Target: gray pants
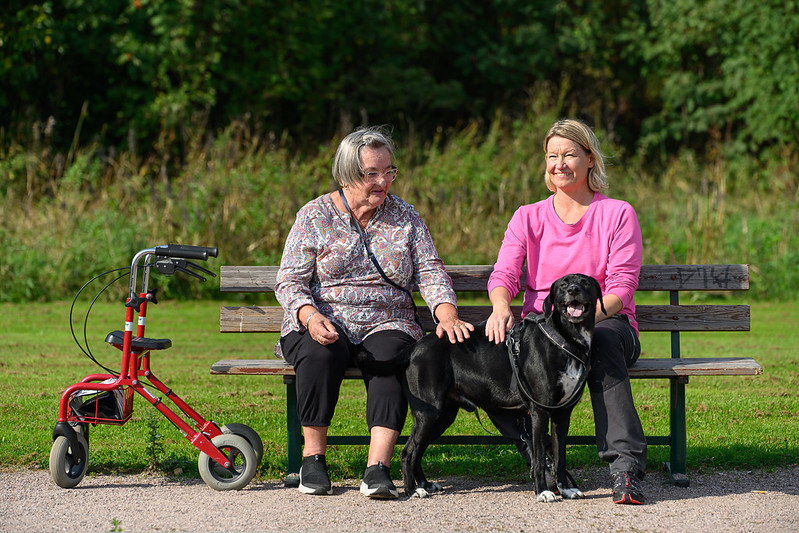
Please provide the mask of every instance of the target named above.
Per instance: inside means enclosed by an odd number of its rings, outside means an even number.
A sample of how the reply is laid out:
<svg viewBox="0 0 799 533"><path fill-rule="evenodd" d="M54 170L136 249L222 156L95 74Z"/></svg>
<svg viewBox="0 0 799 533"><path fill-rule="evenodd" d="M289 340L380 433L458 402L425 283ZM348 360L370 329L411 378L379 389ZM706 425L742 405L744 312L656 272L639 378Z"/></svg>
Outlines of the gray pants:
<svg viewBox="0 0 799 533"><path fill-rule="evenodd" d="M597 446L599 457L609 463L611 474L629 470L642 479L646 468L647 446L641 423L634 405L627 368L637 360L640 354L640 345L634 331L625 316L617 315L596 325L592 344L591 367L587 381L593 408ZM506 410L493 410L486 413L503 435L516 441L522 455L529 462L521 435L529 431L529 423L525 423L526 413Z"/></svg>

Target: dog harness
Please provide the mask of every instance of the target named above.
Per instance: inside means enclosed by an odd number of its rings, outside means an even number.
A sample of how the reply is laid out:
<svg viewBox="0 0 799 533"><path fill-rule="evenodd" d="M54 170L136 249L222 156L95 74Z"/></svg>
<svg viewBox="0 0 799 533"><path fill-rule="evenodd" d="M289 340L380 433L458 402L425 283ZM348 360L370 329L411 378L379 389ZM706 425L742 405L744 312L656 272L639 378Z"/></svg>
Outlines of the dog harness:
<svg viewBox="0 0 799 533"><path fill-rule="evenodd" d="M521 323L515 324L508 333L506 337L506 344L513 374L513 380L511 386L511 392L516 387L524 397L535 405L544 409L551 410L572 406L578 402L587 379L589 368L588 364L570 350L566 339L557 331L549 326L543 315L537 315L533 317L524 319L534 321L541 332L558 348L575 360L583 368L579 380L573 391L568 395L566 399L557 405L553 406L544 405L535 399L529 389L529 385L522 379L521 366Z"/></svg>

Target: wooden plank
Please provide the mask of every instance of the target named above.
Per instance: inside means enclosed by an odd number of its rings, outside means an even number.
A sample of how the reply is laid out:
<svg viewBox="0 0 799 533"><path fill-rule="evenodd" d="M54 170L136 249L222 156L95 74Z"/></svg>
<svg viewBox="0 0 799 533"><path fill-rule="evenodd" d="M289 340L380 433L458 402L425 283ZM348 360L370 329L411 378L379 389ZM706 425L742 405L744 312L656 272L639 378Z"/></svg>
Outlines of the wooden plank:
<svg viewBox="0 0 799 533"><path fill-rule="evenodd" d="M749 268L747 264L711 264L709 265L643 265L641 271L638 290L651 291L680 290L705 291L726 291L749 290Z"/></svg>
<svg viewBox="0 0 799 533"><path fill-rule="evenodd" d="M461 291L487 292L487 282L490 275L493 271L493 265L445 265L447 272L452 280L454 291ZM524 288L524 282L520 285Z"/></svg>
<svg viewBox="0 0 799 533"><path fill-rule="evenodd" d="M241 292L245 293L254 292L274 292L276 274L278 270L278 266L230 266L222 265L220 269L220 292Z"/></svg>
<svg viewBox="0 0 799 533"><path fill-rule="evenodd" d="M220 292L273 292L276 284L276 277L279 266L226 266L221 266L220 287ZM487 280L493 269L493 265L457 265L445 267L453 282L454 291L466 291L485 292L487 288Z"/></svg>
<svg viewBox="0 0 799 533"><path fill-rule="evenodd" d="M265 375L294 376L295 374L293 367L282 359L274 358L269 359L252 359L246 360L230 359L217 361L211 367L211 374L228 375ZM350 378L357 378L362 376L359 368L348 368L345 372L345 377Z"/></svg>
<svg viewBox="0 0 799 533"><path fill-rule="evenodd" d="M640 305L635 308L640 331L750 331L750 309L748 305L682 305L678 306L664 305Z"/></svg>
<svg viewBox="0 0 799 533"><path fill-rule="evenodd" d="M261 306L231 307L223 306L219 311L219 331L223 333L274 333L279 332L283 321L283 308L279 306Z"/></svg>
<svg viewBox="0 0 799 533"><path fill-rule="evenodd" d="M719 265L642 265L639 281L639 290L646 291L684 290L703 291L728 291L747 290L749 286L749 269L747 264L737 264ZM220 287L221 292L273 292L278 266L221 266ZM452 279L455 291L468 291L485 292L488 277L493 270L493 265L446 265L447 271Z"/></svg>
<svg viewBox="0 0 799 533"><path fill-rule="evenodd" d="M665 358L641 358L629 370L630 378L667 378L697 376L714 376L759 375L763 373L762 367L752 358L683 358L679 359ZM294 368L279 358L265 359L235 360L231 359L217 361L211 367L211 374L230 375L294 375ZM361 376L360 370L356 368L349 368L346 373L346 377L356 378Z"/></svg>
<svg viewBox="0 0 799 533"><path fill-rule="evenodd" d="M220 333L270 333L279 332L282 326L283 316L283 309L278 306L242 306L238 307L224 306L220 308ZM459 309L459 314L465 320L478 322L486 318L490 312L490 308L483 306L473 306ZM427 331L433 331L435 326L428 308L419 305L419 314L423 325ZM515 311L520 314L521 308L516 307Z"/></svg>
<svg viewBox="0 0 799 533"><path fill-rule="evenodd" d="M279 332L282 326L283 314L282 308L278 306L242 306L238 307L224 306L220 308L220 333L266 333ZM459 310L459 316L464 320L474 323L484 320L489 316L491 308L486 306L461 306ZM428 331L433 331L436 327L428 308L420 305L418 308L423 327ZM521 306L513 306L513 310L519 317L521 310Z"/></svg>
<svg viewBox="0 0 799 533"><path fill-rule="evenodd" d="M684 306L656 305L641 305L636 308L640 331L750 331L750 311L748 305L706 305ZM266 333L279 332L282 324L283 310L278 306L243 306L237 307L223 306L220 310L220 331L224 333ZM459 306L459 315L463 320L476 324L488 318L491 311L491 306ZM428 332L434 330L435 326L428 308L424 306L419 306L419 312L422 323ZM521 312L521 306L513 306L512 309L518 318Z"/></svg>
<svg viewBox="0 0 799 533"><path fill-rule="evenodd" d="M696 376L724 376L747 375L760 375L764 372L762 368L753 358L643 358L638 360L628 371L631 378L662 378Z"/></svg>
<svg viewBox="0 0 799 533"><path fill-rule="evenodd" d="M269 333L280 332L283 319L283 309L278 306L247 306L235 307L223 306L220 310L220 332L225 333Z"/></svg>

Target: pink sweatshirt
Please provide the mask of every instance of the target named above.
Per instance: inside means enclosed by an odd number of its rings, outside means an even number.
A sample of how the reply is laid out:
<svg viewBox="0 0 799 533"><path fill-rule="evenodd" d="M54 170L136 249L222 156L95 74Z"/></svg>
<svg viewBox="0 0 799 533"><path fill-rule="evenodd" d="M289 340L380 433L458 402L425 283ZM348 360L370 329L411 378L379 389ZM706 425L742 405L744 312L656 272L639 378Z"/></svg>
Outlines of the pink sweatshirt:
<svg viewBox="0 0 799 533"><path fill-rule="evenodd" d="M575 225L562 222L554 210L553 196L533 204L522 206L516 211L508 225L498 257L488 283L488 293L498 286L505 287L514 298L520 290L520 278L526 263L526 280L522 316L531 313L542 314L543 304L553 282L562 276L571 273L587 274L598 280L604 294L614 294L621 299L623 306L619 313L626 315L636 330L634 294L637 288L642 258L642 235L635 211L627 202L611 199L597 192L587 211Z"/></svg>

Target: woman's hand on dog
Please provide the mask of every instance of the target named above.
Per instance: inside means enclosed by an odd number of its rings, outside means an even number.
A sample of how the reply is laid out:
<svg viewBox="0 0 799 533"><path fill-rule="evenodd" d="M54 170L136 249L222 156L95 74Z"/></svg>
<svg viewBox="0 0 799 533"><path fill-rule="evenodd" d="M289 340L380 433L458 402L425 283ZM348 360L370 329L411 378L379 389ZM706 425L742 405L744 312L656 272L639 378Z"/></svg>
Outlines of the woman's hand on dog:
<svg viewBox="0 0 799 533"><path fill-rule="evenodd" d="M510 330L514 322L514 318L509 306L507 312L495 309L487 320L485 331L489 341L494 343L499 344L505 341L506 332Z"/></svg>
<svg viewBox="0 0 799 533"><path fill-rule="evenodd" d="M498 344L504 342L507 331L513 326L514 318L510 305L511 298L509 292L503 287L497 287L491 291L489 297L493 306L493 310L486 323L485 332L489 341Z"/></svg>
<svg viewBox="0 0 799 533"><path fill-rule="evenodd" d="M438 323L436 327L436 335L441 339L446 334L451 343L462 342L470 337L470 333L474 331L474 327L471 323L463 321L458 318L457 309L453 305L446 303L442 303L436 307L435 312Z"/></svg>

